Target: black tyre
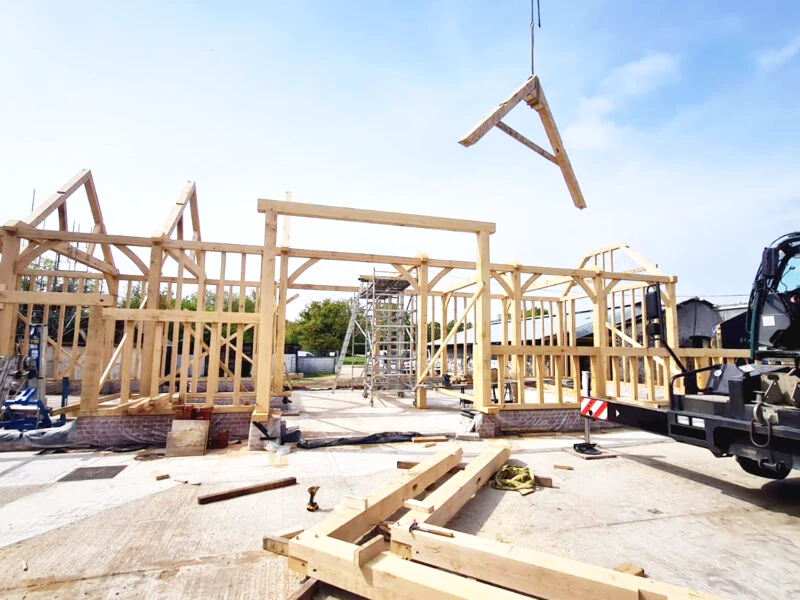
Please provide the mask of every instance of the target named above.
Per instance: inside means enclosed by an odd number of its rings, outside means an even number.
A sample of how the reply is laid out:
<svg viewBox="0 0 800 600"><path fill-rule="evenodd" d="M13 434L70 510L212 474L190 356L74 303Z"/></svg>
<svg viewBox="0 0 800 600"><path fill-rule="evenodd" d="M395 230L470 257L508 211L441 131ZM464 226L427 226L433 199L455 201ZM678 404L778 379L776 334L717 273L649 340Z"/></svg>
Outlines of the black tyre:
<svg viewBox="0 0 800 600"><path fill-rule="evenodd" d="M783 480L789 475L791 468L782 463L778 465L773 469L761 466L756 460L744 457L737 456L736 460L742 469L746 472L752 475L775 480Z"/></svg>

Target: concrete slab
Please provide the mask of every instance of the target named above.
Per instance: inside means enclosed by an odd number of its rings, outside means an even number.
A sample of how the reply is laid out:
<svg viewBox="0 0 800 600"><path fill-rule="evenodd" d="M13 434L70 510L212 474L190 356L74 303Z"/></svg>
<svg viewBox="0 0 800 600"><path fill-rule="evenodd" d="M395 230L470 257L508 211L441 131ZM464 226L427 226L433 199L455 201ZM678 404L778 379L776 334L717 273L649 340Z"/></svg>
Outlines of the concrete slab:
<svg viewBox="0 0 800 600"><path fill-rule="evenodd" d="M459 411L459 400L429 392L427 410L416 410L412 404L413 398L396 398L383 394L374 396L374 406L370 407L368 399L364 399L360 390L313 391L299 390L292 394L292 405L300 411L298 417L285 417L288 426L299 426L305 438L353 436L389 431L403 432L408 431L423 433L451 433L464 430Z"/></svg>
<svg viewBox="0 0 800 600"><path fill-rule="evenodd" d="M427 449L409 443L291 452L284 467L269 466L269 453L254 453L235 447L198 457L138 461L133 454L89 453L43 456L14 452L0 467L15 466L0 475L0 500L13 531L0 530L0 598L174 598L195 597L286 598L300 580L286 568L286 560L261 551L263 534L297 524L307 527L328 516L342 494L364 495L397 476L396 460L422 460L446 444ZM621 430L596 434L596 442L620 455L613 461L583 461L561 451L581 438L570 434L511 437L512 457L530 465L538 476L552 477L556 488L539 490L527 496L485 488L449 524L453 528L609 567L628 561L642 566L651 577L737 600L776 600L800 596L800 582L794 560L800 545L800 476L773 483L743 473L731 459L716 459L707 452L637 431ZM298 485L201 506L196 503L197 494L289 476L297 477ZM56 477L76 466L128 465L115 479L95 482L55 482ZM201 486L178 485L172 479L156 482L149 475L155 470L200 480ZM320 513L305 511L309 485L319 485ZM488 447L489 441L463 443L467 461ZM572 466L573 470L556 469L555 464ZM28 509L35 518L19 515Z"/></svg>

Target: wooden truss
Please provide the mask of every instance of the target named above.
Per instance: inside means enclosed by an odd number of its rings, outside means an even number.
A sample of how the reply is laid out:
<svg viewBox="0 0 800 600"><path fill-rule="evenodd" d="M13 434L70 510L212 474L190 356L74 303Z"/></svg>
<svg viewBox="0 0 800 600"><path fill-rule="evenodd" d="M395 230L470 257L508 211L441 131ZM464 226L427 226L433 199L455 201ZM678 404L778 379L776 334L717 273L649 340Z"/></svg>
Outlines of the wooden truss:
<svg viewBox="0 0 800 600"><path fill-rule="evenodd" d="M495 446L446 479L461 462L461 448L439 453L400 475L398 479L366 497L344 497L333 516L307 530L293 528L264 537L264 548L288 557L290 568L298 573L373 600L427 599L444 600L487 598L505 600L539 599L544 600L714 600L714 596L572 560L448 529L444 527L506 461L510 453L508 448ZM414 522L427 531L410 529ZM425 491L441 482L432 492Z"/></svg>
<svg viewBox="0 0 800 600"><path fill-rule="evenodd" d="M534 152L558 166L562 173L575 206L580 209L586 208L586 204L553 116L540 83L538 76L532 76L525 82L505 101L494 110L458 143L468 147L476 143L492 128L496 127ZM501 120L522 101L535 110L540 117L553 152L551 152L531 141Z"/></svg>

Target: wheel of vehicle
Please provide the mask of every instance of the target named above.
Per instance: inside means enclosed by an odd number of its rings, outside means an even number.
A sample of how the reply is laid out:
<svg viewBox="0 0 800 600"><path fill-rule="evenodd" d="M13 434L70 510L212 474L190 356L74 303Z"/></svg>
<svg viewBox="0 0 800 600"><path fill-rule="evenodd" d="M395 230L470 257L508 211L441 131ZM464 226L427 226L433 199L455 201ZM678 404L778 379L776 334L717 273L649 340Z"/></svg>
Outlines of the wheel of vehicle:
<svg viewBox="0 0 800 600"><path fill-rule="evenodd" d="M775 469L764 467L759 464L756 460L744 457L737 456L736 460L742 469L749 474L765 478L780 480L785 479L792 469L783 463L778 464Z"/></svg>

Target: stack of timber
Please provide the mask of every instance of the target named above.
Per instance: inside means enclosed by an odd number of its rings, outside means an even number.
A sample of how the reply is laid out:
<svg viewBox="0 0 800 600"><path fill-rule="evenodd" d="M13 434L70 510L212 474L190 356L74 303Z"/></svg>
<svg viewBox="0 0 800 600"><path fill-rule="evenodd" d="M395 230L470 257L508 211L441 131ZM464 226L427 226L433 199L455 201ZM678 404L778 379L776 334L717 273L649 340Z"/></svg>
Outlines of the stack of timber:
<svg viewBox="0 0 800 600"><path fill-rule="evenodd" d="M497 446L491 449L453 473L461 463L462 452L460 448L439 453L400 474L397 480L386 485L358 503L346 502L330 517L307 530L295 527L264 537L264 549L287 557L290 569L310 578L370 599L380 600L405 598L446 600L484 598L503 600L541 599L554 600L714 600L714 596L612 570L447 529L446 524L509 458L509 448ZM393 523L386 520L405 508L407 512ZM425 489L444 479L436 489L425 496Z"/></svg>
<svg viewBox="0 0 800 600"><path fill-rule="evenodd" d="M179 420L177 419L172 421L172 430L167 435L166 456L170 457L181 456L199 456L205 454L208 441L208 437L210 424L210 420Z"/></svg>

